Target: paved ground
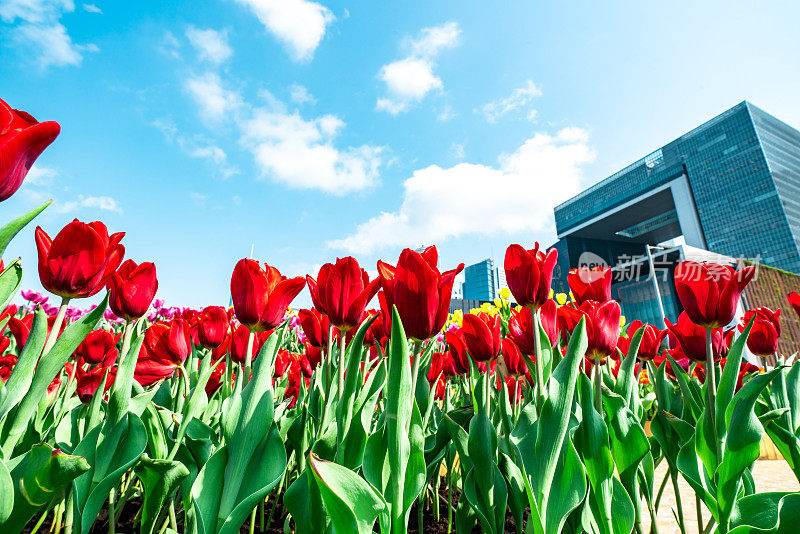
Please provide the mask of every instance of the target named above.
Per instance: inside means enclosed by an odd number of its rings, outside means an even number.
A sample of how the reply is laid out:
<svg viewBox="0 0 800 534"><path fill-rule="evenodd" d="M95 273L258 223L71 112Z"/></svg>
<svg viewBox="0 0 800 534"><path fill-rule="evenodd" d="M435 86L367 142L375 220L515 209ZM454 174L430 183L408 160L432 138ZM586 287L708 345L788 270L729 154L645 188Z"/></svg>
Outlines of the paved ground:
<svg viewBox="0 0 800 534"><path fill-rule="evenodd" d="M757 490L761 492L772 491L800 491L800 485L793 473L785 461L781 460L758 460L755 464L753 472ZM669 482L662 498L657 515L658 521L659 534L680 534L672 509L677 510L675 495L671 483ZM679 475L679 489L688 533L698 533L694 492ZM666 466L663 462L656 470L655 480L656 492L666 472ZM650 522L645 503L642 504L643 532L649 532ZM708 522L710 516L707 510L703 507L703 517L704 525Z"/></svg>

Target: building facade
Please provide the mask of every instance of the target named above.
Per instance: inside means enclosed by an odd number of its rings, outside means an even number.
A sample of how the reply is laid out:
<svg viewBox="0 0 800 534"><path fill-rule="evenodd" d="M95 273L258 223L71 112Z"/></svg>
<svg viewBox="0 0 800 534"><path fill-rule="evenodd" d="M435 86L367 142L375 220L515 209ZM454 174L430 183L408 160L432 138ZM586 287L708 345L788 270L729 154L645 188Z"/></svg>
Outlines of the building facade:
<svg viewBox="0 0 800 534"><path fill-rule="evenodd" d="M650 261L647 252L662 249L648 246L670 243L770 266L790 273L800 274L800 132L748 102L742 102L587 189L554 209L558 243L559 262L554 274L554 290L567 292L566 275L570 268L587 265L616 266L633 262L643 266ZM612 291L630 315L643 320L655 318L654 287L651 281L621 278L620 269L616 269ZM658 282L664 285L663 298L670 299L671 280ZM672 303L666 300L668 318Z"/></svg>
<svg viewBox="0 0 800 534"><path fill-rule="evenodd" d="M505 276L505 272L501 265L499 268L491 257L472 265L465 267L464 272L463 299L470 300L487 302L492 301L499 296L499 290L506 285Z"/></svg>
<svg viewBox="0 0 800 534"><path fill-rule="evenodd" d="M554 208L562 270L577 266L581 254L588 252L599 256L609 264L616 264L618 257L642 254L644 244L655 244L681 236L688 245L737 258L744 258L794 273L800 273L800 132L747 102L742 102Z"/></svg>

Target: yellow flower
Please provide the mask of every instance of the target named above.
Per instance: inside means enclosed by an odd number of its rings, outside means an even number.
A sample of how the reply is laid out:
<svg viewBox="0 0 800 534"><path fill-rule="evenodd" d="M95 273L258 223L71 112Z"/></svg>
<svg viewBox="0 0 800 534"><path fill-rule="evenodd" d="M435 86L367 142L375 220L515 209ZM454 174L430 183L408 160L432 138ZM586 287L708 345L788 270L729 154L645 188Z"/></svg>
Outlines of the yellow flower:
<svg viewBox="0 0 800 534"><path fill-rule="evenodd" d="M502 301L498 298L497 298L495 299L494 300L494 306L499 309L503 307Z"/></svg>
<svg viewBox="0 0 800 534"><path fill-rule="evenodd" d="M556 302L561 306L565 305L567 301L567 295L564 293L557 293L555 296Z"/></svg>
<svg viewBox="0 0 800 534"><path fill-rule="evenodd" d="M500 297L504 300L509 300L511 295L510 291L507 287L503 287L500 291L499 293Z"/></svg>
<svg viewBox="0 0 800 534"><path fill-rule="evenodd" d="M620 327L621 327L625 326L626 322L626 317L621 315L620 318Z"/></svg>
<svg viewBox="0 0 800 534"><path fill-rule="evenodd" d="M554 292L555 291L551 288L549 291L548 299L549 298L553 298Z"/></svg>

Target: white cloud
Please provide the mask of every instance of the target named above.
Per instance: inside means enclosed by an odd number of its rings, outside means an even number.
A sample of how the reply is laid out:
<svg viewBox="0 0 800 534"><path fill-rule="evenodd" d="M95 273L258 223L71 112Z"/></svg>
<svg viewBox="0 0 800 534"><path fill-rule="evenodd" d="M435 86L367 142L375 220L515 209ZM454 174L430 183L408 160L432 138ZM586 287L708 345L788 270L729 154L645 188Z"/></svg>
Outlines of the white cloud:
<svg viewBox="0 0 800 534"><path fill-rule="evenodd" d="M231 57L233 51L228 42L227 31L218 31L211 29L200 29L193 26L189 26L186 31L186 35L193 47L197 50L199 59L208 61L212 63L219 64Z"/></svg>
<svg viewBox="0 0 800 534"><path fill-rule="evenodd" d="M237 109L242 104L238 94L223 87L219 74L210 72L197 76L191 76L186 79L186 88L201 110L201 114L204 118L213 122L218 122Z"/></svg>
<svg viewBox="0 0 800 534"><path fill-rule="evenodd" d="M455 47L459 42L461 30L456 22L449 22L439 26L424 28L420 33L419 37L410 41L410 45L412 54L421 57L431 57L436 55L443 49Z"/></svg>
<svg viewBox="0 0 800 534"><path fill-rule="evenodd" d="M302 118L297 112L290 114L281 109L255 108L250 117L241 124L243 142L252 152L257 165L263 174L291 187L303 189L319 189L336 195L340 195L364 189L375 184L382 161L382 148L368 145L343 149L337 148L334 143L336 137L345 124L337 117L330 114L311 119Z"/></svg>
<svg viewBox="0 0 800 534"><path fill-rule="evenodd" d="M447 169L434 165L415 171L404 183L404 197L401 205L396 212L384 212L359 225L352 235L328 243L329 247L344 250L352 254L368 254L386 247L412 245L416 243L434 243L467 235L488 235L543 230L550 223L553 206L578 191L582 176L581 166L593 160L595 153L589 145L587 132L578 128L564 128L554 136L543 133L535 134L512 153L500 157L497 167L463 162Z"/></svg>
<svg viewBox="0 0 800 534"><path fill-rule="evenodd" d="M481 107L481 111L485 116L488 122L495 123L503 116L512 112L528 107L534 98L542 95L541 88L535 84L532 80L528 80L523 87L515 88L509 96L488 103ZM526 118L533 121L537 118L537 111L534 109L529 109Z"/></svg>
<svg viewBox="0 0 800 534"><path fill-rule="evenodd" d="M50 185L58 174L58 172L53 168L34 165L29 171L25 179L24 184L28 185L41 186Z"/></svg>
<svg viewBox="0 0 800 534"><path fill-rule="evenodd" d="M440 26L424 28L418 37L408 41L409 55L402 59L383 65L377 75L386 85L386 96L380 97L376 103L376 109L395 115L406 111L425 97L430 91L443 89L443 82L434 72L435 60L440 51L457 45L460 37L460 30L456 22L450 22Z"/></svg>
<svg viewBox="0 0 800 534"><path fill-rule="evenodd" d="M177 126L172 120L164 118L159 118L152 122L152 125L162 132L164 136L169 142L177 144L181 150L193 158L204 159L216 165L221 173L221 178L226 179L241 172L236 167L229 164L226 152L218 146L208 142L204 139L200 138L190 138L180 133Z"/></svg>
<svg viewBox="0 0 800 534"><path fill-rule="evenodd" d="M302 105L308 103L312 104L312 105L316 103L316 100L306 87L297 84L293 84L290 88L290 97L292 101L299 105Z"/></svg>
<svg viewBox="0 0 800 534"><path fill-rule="evenodd" d="M91 13L102 14L103 12L101 8L94 4L90 4L84 3L82 6L85 11Z"/></svg>
<svg viewBox="0 0 800 534"><path fill-rule="evenodd" d="M85 208L91 208L119 213L123 213L121 207L117 200L108 196L87 196L79 195L76 200L69 201L59 204L54 207L55 211L61 213L70 213Z"/></svg>
<svg viewBox="0 0 800 534"><path fill-rule="evenodd" d="M80 65L86 52L96 52L100 49L94 44L77 44L73 42L65 27L60 21L62 14L74 11L75 7L72 0L5 0L0 6L0 19L7 23L19 23L11 29L12 38L21 46L37 52L36 61L42 69L52 66Z"/></svg>
<svg viewBox="0 0 800 534"><path fill-rule="evenodd" d="M286 47L289 54L296 61L307 61L311 59L315 51L325 34L327 25L335 20L333 13L326 7L321 4L307 0L236 0L251 9L268 31Z"/></svg>
<svg viewBox="0 0 800 534"><path fill-rule="evenodd" d="M189 195L190 198L195 205L202 208L205 208L208 197L207 196L196 192L190 192Z"/></svg>

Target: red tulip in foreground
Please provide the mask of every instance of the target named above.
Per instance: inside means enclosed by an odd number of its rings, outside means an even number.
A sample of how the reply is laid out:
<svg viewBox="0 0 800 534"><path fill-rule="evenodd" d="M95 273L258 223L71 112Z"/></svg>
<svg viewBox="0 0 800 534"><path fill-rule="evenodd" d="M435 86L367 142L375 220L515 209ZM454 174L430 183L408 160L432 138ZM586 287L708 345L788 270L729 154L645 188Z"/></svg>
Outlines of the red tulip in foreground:
<svg viewBox="0 0 800 534"><path fill-rule="evenodd" d="M172 376L176 369L181 366L191 352L190 327L183 319L173 319L172 321L155 323L147 329L136 366L134 377L142 386L147 386L160 380Z"/></svg>
<svg viewBox="0 0 800 534"><path fill-rule="evenodd" d="M89 364L95 365L102 364L107 366L112 364L117 360L118 352L116 345L119 339L119 335L114 335L107 330L100 329L90 332L77 348L75 354Z"/></svg>
<svg viewBox="0 0 800 534"><path fill-rule="evenodd" d="M660 353L662 342L668 332L668 329L660 330L649 324L645 324L638 320L631 322L626 331L627 337L619 337L618 347L624 356L628 354L631 338L639 329L644 328L637 355L638 360L647 361L652 360Z"/></svg>
<svg viewBox="0 0 800 534"><path fill-rule="evenodd" d="M0 203L11 196L18 190L31 167L43 150L53 142L60 132L60 125L55 121L39 122L29 114L23 111L13 109L4 101L0 98Z"/></svg>
<svg viewBox="0 0 800 534"><path fill-rule="evenodd" d="M527 366L520 350L514 342L510 338L502 339L501 352L502 362L499 364L505 376L524 377L527 371Z"/></svg>
<svg viewBox="0 0 800 534"><path fill-rule="evenodd" d="M329 318L331 324L337 327L340 331L345 332L359 325L367 305L377 292L379 288L379 282L377 278L371 281L366 271L360 267L357 261L353 257L338 258L335 264L327 263L321 268L316 280L309 276L306 278L313 301L318 310Z"/></svg>
<svg viewBox="0 0 800 534"><path fill-rule="evenodd" d="M127 321L134 321L142 317L148 310L158 289L158 283L155 265L149 261L137 265L133 260L129 259L121 264L119 269L108 278L107 284L109 292L109 306L114 314Z"/></svg>
<svg viewBox="0 0 800 534"><path fill-rule="evenodd" d="M787 295L787 299L790 304L797 315L800 316L800 294L793 291Z"/></svg>
<svg viewBox="0 0 800 534"><path fill-rule="evenodd" d="M392 306L396 306L407 336L416 340L423 341L439 333L443 327L448 315L452 289L455 277L464 267L463 262L455 269L441 273L437 267L438 255L436 247L431 245L422 254L410 249L403 249L396 268L379 260L378 267L382 288L385 296L388 312Z"/></svg>
<svg viewBox="0 0 800 534"><path fill-rule="evenodd" d="M122 260L125 250L120 242L125 233L119 232L109 236L106 226L101 222L84 223L75 219L64 227L52 241L48 234L38 226L35 234L39 260L38 265L40 280L45 289L66 299L88 297L94 295L104 287L107 280L117 268Z"/></svg>
<svg viewBox="0 0 800 534"><path fill-rule="evenodd" d="M737 271L727 265L714 264L686 261L680 263L675 269L674 275L677 294L688 316L695 324L707 328L720 328L733 321L740 295L755 274L755 267L749 266Z"/></svg>
<svg viewBox="0 0 800 534"><path fill-rule="evenodd" d="M761 357L767 357L773 355L777 351L779 338L781 333L780 314L780 309L774 311L767 307L760 307L752 310L748 310L744 315L738 330L743 331L753 318L755 318L750 334L747 340L747 346L752 353Z"/></svg>
<svg viewBox="0 0 800 534"><path fill-rule="evenodd" d="M539 249L538 241L533 249L527 250L519 244L513 244L508 247L505 255L504 266L507 284L517 303L521 306L532 308L537 308L544 304L549 297L551 286L553 270L557 261L557 250L552 248L545 253Z"/></svg>
<svg viewBox="0 0 800 534"><path fill-rule="evenodd" d="M531 355L535 354L535 348L533 322L531 308L519 307L511 311L508 323L508 333L510 337L521 351L525 354ZM557 316L557 307L555 301L548 299L539 309L542 327L546 333L551 346L555 346L558 341L558 334L556 318Z"/></svg>
<svg viewBox="0 0 800 534"><path fill-rule="evenodd" d="M293 299L298 295L305 285L305 280L301 277L288 279L275 268L266 264L263 270L257 261L248 259L241 259L235 266L231 280L231 291L235 314L240 323L248 327L251 331L260 332L275 328L282 322L287 308Z"/></svg>
<svg viewBox="0 0 800 534"><path fill-rule="evenodd" d="M620 305L615 301L611 300L603 303L598 303L594 301L585 301L579 308L586 319L586 325L588 341L587 358L597 363L604 363L606 358L615 354L619 335L619 324L621 312Z"/></svg>
<svg viewBox="0 0 800 534"><path fill-rule="evenodd" d="M483 312L476 314L468 314L464 315L462 330L467 349L473 360L480 363L484 363L492 361L499 355L501 348L501 319L499 315L490 315Z"/></svg>
<svg viewBox="0 0 800 534"><path fill-rule="evenodd" d="M610 268L606 267L594 268L581 267L570 269L567 278L569 286L575 300L576 304L580 306L584 301L591 300L601 303L611 300L611 292L612 272Z"/></svg>
<svg viewBox="0 0 800 534"><path fill-rule="evenodd" d="M679 344L686 356L692 360L699 362L705 362L707 359L706 336L706 329L696 324L691 320L686 312L682 312L679 317L677 323L673 324L668 321L666 323L670 333ZM721 329L713 329L712 334L712 347L715 360L720 357L723 351L723 335Z"/></svg>
<svg viewBox="0 0 800 534"><path fill-rule="evenodd" d="M197 331L199 344L208 349L214 349L223 344L228 334L229 326L230 322L228 312L222 306L208 306L202 311L198 317Z"/></svg>

